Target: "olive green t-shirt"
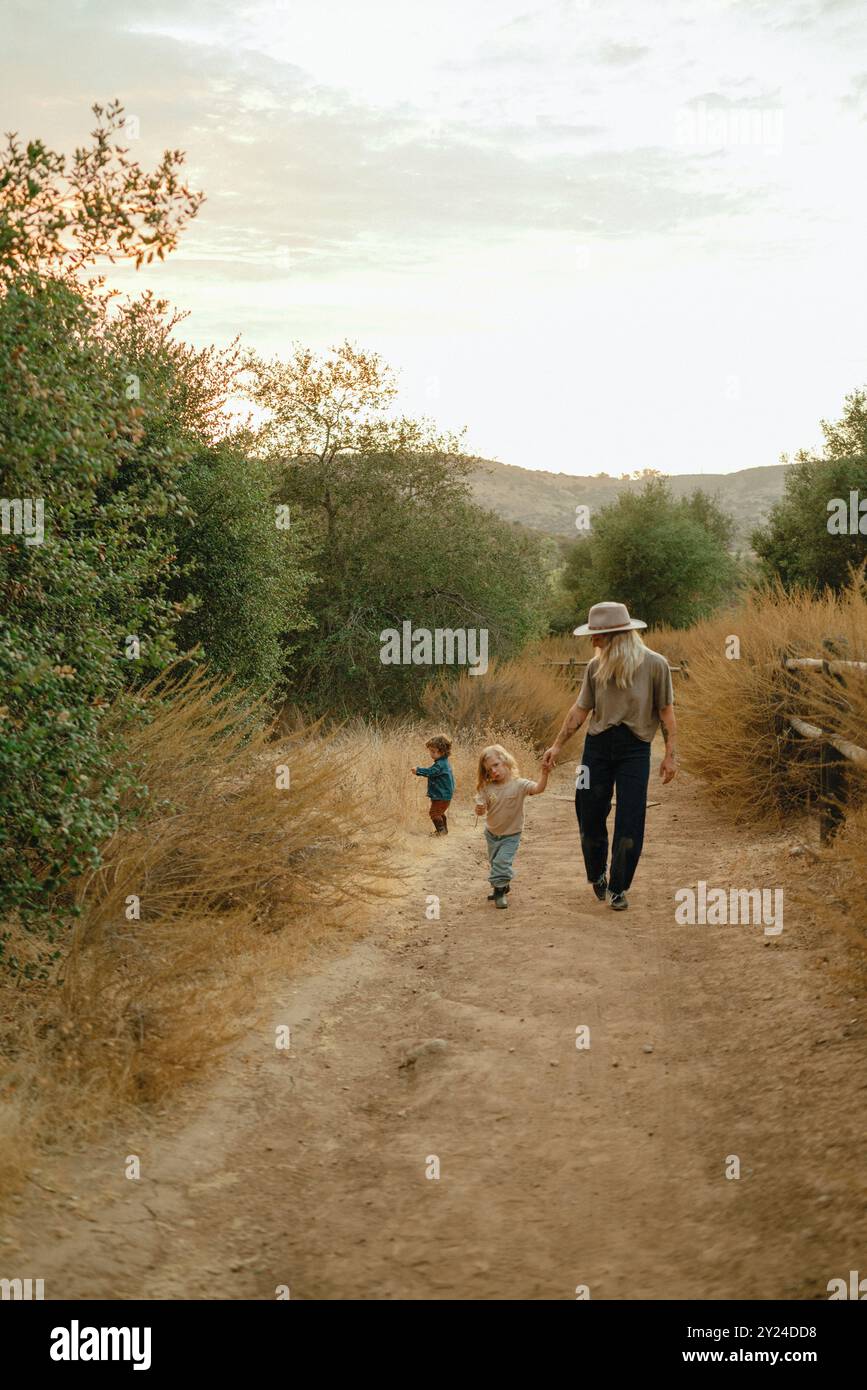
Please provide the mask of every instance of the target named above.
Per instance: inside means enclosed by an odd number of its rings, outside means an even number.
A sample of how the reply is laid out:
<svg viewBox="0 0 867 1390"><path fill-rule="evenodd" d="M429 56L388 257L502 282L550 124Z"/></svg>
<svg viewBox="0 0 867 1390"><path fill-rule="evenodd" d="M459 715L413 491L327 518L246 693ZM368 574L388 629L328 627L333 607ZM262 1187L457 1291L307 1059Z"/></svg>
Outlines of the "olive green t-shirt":
<svg viewBox="0 0 867 1390"><path fill-rule="evenodd" d="M597 734L616 724L626 724L636 736L647 742L652 742L659 726L659 710L673 703L673 689L670 669L665 657L647 648L641 665L635 673L631 685L621 690L612 679L601 685L596 679L599 660L596 656L588 665L577 700L579 707L594 711L587 725L587 733Z"/></svg>

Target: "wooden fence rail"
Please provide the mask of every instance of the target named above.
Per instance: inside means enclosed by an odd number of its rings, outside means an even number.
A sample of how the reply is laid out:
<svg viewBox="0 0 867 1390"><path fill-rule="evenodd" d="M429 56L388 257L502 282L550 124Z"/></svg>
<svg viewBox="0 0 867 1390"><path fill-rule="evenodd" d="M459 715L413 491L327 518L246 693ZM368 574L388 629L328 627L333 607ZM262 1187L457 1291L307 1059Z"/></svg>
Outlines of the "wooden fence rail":
<svg viewBox="0 0 867 1390"><path fill-rule="evenodd" d="M817 670L832 674L844 674L847 670L856 669L867 671L867 662L863 661L841 660L831 660L823 658L784 658L784 665L786 669L792 670L796 669Z"/></svg>
<svg viewBox="0 0 867 1390"><path fill-rule="evenodd" d="M867 767L867 750L852 742L824 730L814 723L787 712L782 716L789 728L800 737L819 744L820 764L820 840L826 844L835 833L844 819L848 796L848 762ZM820 658L804 657L795 658L783 652L781 665L785 671L800 670L825 674L842 684L841 677L848 671L867 671L867 662L842 659L832 656ZM843 696L835 700L841 709L849 708ZM824 644L830 652L835 644L827 638Z"/></svg>
<svg viewBox="0 0 867 1390"><path fill-rule="evenodd" d="M829 744L846 759L862 764L867 766L867 750L863 749L849 741L827 733L815 725L790 715L788 721L794 731L801 736L811 740L820 740Z"/></svg>
<svg viewBox="0 0 867 1390"><path fill-rule="evenodd" d="M554 666L569 668L586 668L589 664L589 660L577 660L573 658L568 660L560 660L546 659L544 664ZM680 672L687 678L689 674L686 660L682 660L680 665L669 665L669 669L673 672Z"/></svg>

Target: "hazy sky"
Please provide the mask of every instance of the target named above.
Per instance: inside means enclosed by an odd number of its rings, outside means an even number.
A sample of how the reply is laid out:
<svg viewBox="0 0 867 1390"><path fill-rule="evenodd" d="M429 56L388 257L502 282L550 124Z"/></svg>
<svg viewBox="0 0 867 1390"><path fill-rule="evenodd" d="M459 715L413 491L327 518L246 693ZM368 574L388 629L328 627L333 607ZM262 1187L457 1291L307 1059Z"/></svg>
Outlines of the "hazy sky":
<svg viewBox="0 0 867 1390"><path fill-rule="evenodd" d="M780 452L819 442L818 418L839 413L845 391L866 382L867 10L862 0L563 0L253 0L138 0L2 0L2 126L68 149L88 135L91 102L119 97L141 128L133 153L150 166L166 146L185 148L192 182L208 199L171 261L138 279L192 312L185 333L195 342L226 341L236 333L267 354L287 351L295 339L321 349L347 337L380 352L400 373L401 407L453 429L467 424L469 449L507 462L579 474L655 466L669 472L722 471L777 462Z"/></svg>

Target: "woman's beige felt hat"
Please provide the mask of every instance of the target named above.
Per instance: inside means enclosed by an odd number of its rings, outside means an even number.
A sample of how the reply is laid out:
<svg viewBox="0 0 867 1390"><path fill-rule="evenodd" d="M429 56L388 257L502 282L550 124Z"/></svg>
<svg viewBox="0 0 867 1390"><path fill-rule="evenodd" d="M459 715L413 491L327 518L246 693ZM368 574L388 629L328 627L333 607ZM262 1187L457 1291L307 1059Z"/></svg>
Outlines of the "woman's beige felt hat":
<svg viewBox="0 0 867 1390"><path fill-rule="evenodd" d="M590 635L620 632L647 628L647 624L641 620L631 619L626 606L615 602L602 602L591 607L588 616L588 622L573 630L573 635Z"/></svg>

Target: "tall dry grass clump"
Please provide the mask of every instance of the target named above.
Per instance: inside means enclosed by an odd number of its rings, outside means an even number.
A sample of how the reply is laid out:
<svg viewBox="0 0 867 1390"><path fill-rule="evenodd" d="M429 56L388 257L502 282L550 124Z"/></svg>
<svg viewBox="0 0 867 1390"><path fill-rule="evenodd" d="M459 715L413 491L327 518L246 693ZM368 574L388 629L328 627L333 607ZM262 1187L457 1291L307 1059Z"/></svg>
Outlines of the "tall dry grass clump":
<svg viewBox="0 0 867 1390"><path fill-rule="evenodd" d="M50 981L39 983L0 977L0 1044L6 1061L0 1112L0 1168L12 1173L32 1142L75 1129L122 1106L163 1097L180 1083L214 1062L223 1047L243 1029L268 977L296 959L310 941L357 913L358 903L382 895L387 836L376 825L368 789L353 785L331 740L308 728L274 743L256 712L195 673L170 688L156 685L145 692L146 720L128 733L129 760L149 790L148 806L134 823L119 830L103 848L101 867L73 885L82 912ZM14 944L26 960L27 939Z"/></svg>
<svg viewBox="0 0 867 1390"><path fill-rule="evenodd" d="M683 734L681 746L683 765L703 778L714 796L740 818L779 820L818 796L818 744L797 739L789 729L785 718L789 712L863 747L867 741L867 680L864 672L852 669L837 679L817 671L784 671L782 657L820 657L830 654L824 643L829 640L838 654L852 660L867 661L867 604L862 580L858 577L840 594L787 593L779 588L756 592L736 612L703 623L683 635L682 648L689 661L690 678L678 685L678 708ZM853 768L853 789L856 801L860 793L861 775Z"/></svg>
<svg viewBox="0 0 867 1390"><path fill-rule="evenodd" d="M834 838L809 860L806 884L798 891L823 923L838 932L860 951L862 964L861 986L867 985L867 915L865 911L865 877L867 873L867 776L859 774L860 800L847 808L847 814Z"/></svg>
<svg viewBox="0 0 867 1390"><path fill-rule="evenodd" d="M441 677L429 683L422 694L422 706L432 720L446 723L448 727L476 731L496 729L511 731L519 738L538 748L548 746L559 728L569 705L569 688L555 668L545 665L545 656L534 648L515 660L499 663L492 661L485 675L473 676L464 671L456 678Z"/></svg>

